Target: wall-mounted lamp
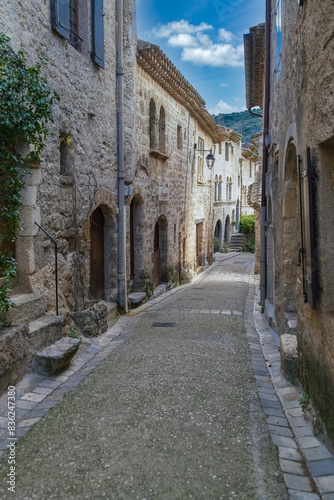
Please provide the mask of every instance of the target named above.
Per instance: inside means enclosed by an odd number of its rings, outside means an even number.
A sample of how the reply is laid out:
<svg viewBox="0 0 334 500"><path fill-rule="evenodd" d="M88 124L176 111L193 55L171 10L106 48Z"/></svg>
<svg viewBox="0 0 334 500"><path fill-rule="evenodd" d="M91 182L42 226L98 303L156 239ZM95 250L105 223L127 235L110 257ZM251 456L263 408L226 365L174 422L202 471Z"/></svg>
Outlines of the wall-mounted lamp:
<svg viewBox="0 0 334 500"><path fill-rule="evenodd" d="M298 6L303 6L304 2L304 0L298 0Z"/></svg>
<svg viewBox="0 0 334 500"><path fill-rule="evenodd" d="M209 152L209 153L206 157L206 163L208 168L211 169L213 168L215 162L215 158L212 152L212 149L208 150L198 150L197 148L197 144L194 144L195 153L196 152Z"/></svg>

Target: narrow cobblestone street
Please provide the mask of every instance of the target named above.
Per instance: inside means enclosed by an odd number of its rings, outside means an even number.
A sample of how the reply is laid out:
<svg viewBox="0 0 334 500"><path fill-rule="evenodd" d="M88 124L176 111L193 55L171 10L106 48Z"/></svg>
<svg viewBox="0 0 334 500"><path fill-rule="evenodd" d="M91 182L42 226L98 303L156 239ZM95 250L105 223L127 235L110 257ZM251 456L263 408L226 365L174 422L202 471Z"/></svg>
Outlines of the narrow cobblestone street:
<svg viewBox="0 0 334 500"><path fill-rule="evenodd" d="M18 424L18 435L25 434L16 444L16 499L65 499L156 500L217 499L277 500L289 498L279 462L277 449L272 440L266 416L276 422L282 412L271 385L258 340L250 347L251 332L246 334L246 325L251 323L254 291L253 258L252 254L239 254L228 258L221 255L212 267L196 282L147 307L127 318L121 318L115 326L126 324L123 334L99 352L85 368L74 361L62 377L39 381L39 386L18 401L18 414L25 419ZM3 457L1 464L1 498L14 498L7 490L8 461ZM287 446L281 458L292 459L294 445L281 443L291 438L279 436L276 445ZM290 498L320 498L311 493ZM289 436L288 424L283 424L283 435ZM305 491L311 492L308 479L302 477L308 484Z"/></svg>

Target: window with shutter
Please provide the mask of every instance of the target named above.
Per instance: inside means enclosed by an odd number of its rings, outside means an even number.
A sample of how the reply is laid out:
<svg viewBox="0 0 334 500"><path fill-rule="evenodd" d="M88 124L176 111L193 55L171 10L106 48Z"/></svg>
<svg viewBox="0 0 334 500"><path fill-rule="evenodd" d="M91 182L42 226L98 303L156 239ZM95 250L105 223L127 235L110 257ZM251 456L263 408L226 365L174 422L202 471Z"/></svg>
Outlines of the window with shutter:
<svg viewBox="0 0 334 500"><path fill-rule="evenodd" d="M92 17L93 15L92 24L92 60L99 66L104 69L104 21L103 4L103 0L92 0Z"/></svg>
<svg viewBox="0 0 334 500"><path fill-rule="evenodd" d="M70 39L70 17L69 0L53 0L52 5L52 28L56 31L62 36L68 40Z"/></svg>
<svg viewBox="0 0 334 500"><path fill-rule="evenodd" d="M303 276L303 289L305 302L308 302L312 308L316 308L316 296L317 292L316 279L314 228L314 202L312 178L313 174L309 147L302 157L298 156L299 162L300 192L301 212L301 222L302 244L301 252Z"/></svg>

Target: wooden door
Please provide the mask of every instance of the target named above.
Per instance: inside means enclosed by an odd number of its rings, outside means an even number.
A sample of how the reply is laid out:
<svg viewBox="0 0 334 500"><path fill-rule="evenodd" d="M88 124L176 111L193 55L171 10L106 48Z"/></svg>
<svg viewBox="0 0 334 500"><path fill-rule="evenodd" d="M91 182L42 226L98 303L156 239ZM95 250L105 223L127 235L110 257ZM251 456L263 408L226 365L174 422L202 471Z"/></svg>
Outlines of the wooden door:
<svg viewBox="0 0 334 500"><path fill-rule="evenodd" d="M97 208L92 215L90 223L90 235L91 239L90 254L90 285L89 292L92 298L99 300L104 300L104 221L102 212L100 208Z"/></svg>
<svg viewBox="0 0 334 500"><path fill-rule="evenodd" d="M154 288L155 288L160 285L161 275L161 270L160 249L160 230L159 225L157 222L155 226L154 237L154 246L153 267L153 274Z"/></svg>

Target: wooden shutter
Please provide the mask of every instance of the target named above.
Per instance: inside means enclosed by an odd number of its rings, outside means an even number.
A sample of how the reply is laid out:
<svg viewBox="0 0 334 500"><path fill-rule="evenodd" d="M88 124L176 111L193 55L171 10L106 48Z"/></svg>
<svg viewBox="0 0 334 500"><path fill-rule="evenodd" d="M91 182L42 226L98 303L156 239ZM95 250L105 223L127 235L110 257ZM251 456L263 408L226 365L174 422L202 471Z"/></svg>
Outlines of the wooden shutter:
<svg viewBox="0 0 334 500"><path fill-rule="evenodd" d="M302 251L303 263L303 276L304 294L305 302L308 302L312 308L316 307L317 290L315 249L314 232L315 217L314 204L314 195L313 190L314 186L313 179L313 170L310 153L310 148L307 149L301 158L300 179L301 209L301 219L302 241L303 253Z"/></svg>
<svg viewBox="0 0 334 500"><path fill-rule="evenodd" d="M69 0L53 0L52 5L52 28L57 31L60 35L69 40L70 36L70 17Z"/></svg>
<svg viewBox="0 0 334 500"><path fill-rule="evenodd" d="M102 68L104 68L104 21L103 4L103 0L93 0L92 5L92 17L93 15L92 23L92 60Z"/></svg>

